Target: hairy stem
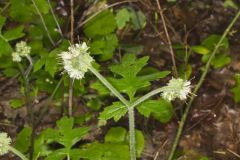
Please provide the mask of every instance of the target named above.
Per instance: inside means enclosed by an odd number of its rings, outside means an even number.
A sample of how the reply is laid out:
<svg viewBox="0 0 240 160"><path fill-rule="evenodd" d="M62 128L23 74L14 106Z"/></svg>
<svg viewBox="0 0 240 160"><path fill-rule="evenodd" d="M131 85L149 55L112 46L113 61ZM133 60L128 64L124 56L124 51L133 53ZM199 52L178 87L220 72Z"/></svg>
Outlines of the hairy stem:
<svg viewBox="0 0 240 160"><path fill-rule="evenodd" d="M120 100L125 106L129 107L130 105L129 103L117 90L104 78L94 67L90 66L89 65L89 69L104 85Z"/></svg>
<svg viewBox="0 0 240 160"><path fill-rule="evenodd" d="M31 126L33 131L32 132L30 141L30 145L31 145L29 153L30 158L31 160L33 155L34 149L34 144L35 128L34 115L31 103L30 88L29 80L28 76L30 72L32 69L32 61L30 57L28 57L28 59L30 63L30 64L26 72L24 72L24 70L21 64L19 63L18 62L18 66L20 70L23 80L24 84L24 93L26 101L26 105L29 118L29 123Z"/></svg>
<svg viewBox="0 0 240 160"><path fill-rule="evenodd" d="M162 87L157 89L156 89L150 92L138 99L130 105L129 109L131 109L137 106L146 100L155 95L160 93L165 89Z"/></svg>
<svg viewBox="0 0 240 160"><path fill-rule="evenodd" d="M134 112L134 108L129 108L128 112L129 118L129 142L130 152L130 156L131 160L136 160L136 147L135 132L135 119Z"/></svg>
<svg viewBox="0 0 240 160"><path fill-rule="evenodd" d="M194 95L196 94L204 81L205 78L211 65L211 63L220 46L221 46L224 39L227 35L239 17L240 15L240 11L238 11L238 12L234 18L224 32L222 36L217 44L214 49L211 55L210 56L208 61L198 83L195 88L188 104L187 105L180 122L178 130L175 138L169 155L168 160L173 160L174 155L181 135L184 127L185 121L186 123L187 116L191 107L192 104L195 97Z"/></svg>
<svg viewBox="0 0 240 160"><path fill-rule="evenodd" d="M9 146L9 150L19 157L23 160L28 160L22 153L13 147Z"/></svg>
<svg viewBox="0 0 240 160"><path fill-rule="evenodd" d="M90 66L89 65L89 70L107 87L124 105L129 108L128 114L129 116L129 131L130 135L129 139L130 153L131 160L136 160L136 150L135 133L135 126L134 107L130 108L130 103L107 81L94 67Z"/></svg>

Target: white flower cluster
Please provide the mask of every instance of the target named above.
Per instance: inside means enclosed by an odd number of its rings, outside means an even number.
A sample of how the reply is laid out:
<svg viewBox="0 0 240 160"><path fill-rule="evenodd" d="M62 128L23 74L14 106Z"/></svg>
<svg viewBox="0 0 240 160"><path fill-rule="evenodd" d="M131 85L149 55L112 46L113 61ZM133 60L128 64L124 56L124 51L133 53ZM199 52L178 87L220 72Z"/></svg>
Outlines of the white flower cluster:
<svg viewBox="0 0 240 160"><path fill-rule="evenodd" d="M90 55L88 51L89 48L85 42L82 43L73 45L72 45L69 47L67 52L63 52L60 54L60 58L61 56L63 62L64 68L67 72L71 78L76 79L81 79L83 78L85 73L88 71L89 66L91 66L91 62L94 61L92 57Z"/></svg>
<svg viewBox="0 0 240 160"><path fill-rule="evenodd" d="M13 61L17 62L21 62L22 58L23 57L27 57L29 54L31 50L31 47L27 46L26 42L22 41L16 44L16 48L15 52L12 53L12 55Z"/></svg>
<svg viewBox="0 0 240 160"><path fill-rule="evenodd" d="M0 155L4 155L4 154L8 153L9 150L9 146L11 142L11 138L9 137L8 137L7 133L0 133Z"/></svg>
<svg viewBox="0 0 240 160"><path fill-rule="evenodd" d="M187 81L180 78L173 78L168 82L167 86L163 87L164 89L164 90L161 95L162 95L163 98L169 101L171 101L177 98L181 99L179 100L183 100L187 99L188 94L191 93L191 85L190 81Z"/></svg>

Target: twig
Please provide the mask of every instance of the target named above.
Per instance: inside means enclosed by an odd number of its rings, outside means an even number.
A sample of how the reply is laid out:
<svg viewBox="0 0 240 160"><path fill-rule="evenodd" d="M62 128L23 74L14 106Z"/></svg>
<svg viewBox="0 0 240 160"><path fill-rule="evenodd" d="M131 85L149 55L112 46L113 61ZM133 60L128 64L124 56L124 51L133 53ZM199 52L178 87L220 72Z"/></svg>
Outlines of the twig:
<svg viewBox="0 0 240 160"><path fill-rule="evenodd" d="M55 22L58 28L58 30L61 36L63 37L63 33L57 19L51 4L50 0L48 0L48 5L49 3L50 10L53 16Z"/></svg>
<svg viewBox="0 0 240 160"><path fill-rule="evenodd" d="M240 159L240 155L233 151L227 148L227 152L228 151L235 156Z"/></svg>
<svg viewBox="0 0 240 160"><path fill-rule="evenodd" d="M71 9L70 13L71 11L70 16L70 40L72 45L74 42L74 0L70 0L70 11ZM74 80L71 78L69 78L69 92L68 107L69 107L68 109L68 113L70 117L72 116L73 104L73 90Z"/></svg>
<svg viewBox="0 0 240 160"><path fill-rule="evenodd" d="M53 46L55 46L55 44L53 40L47 27L44 19L42 15L35 2L35 0L31 0L37 12L40 17L41 20L44 28L47 34L49 39Z"/></svg>
<svg viewBox="0 0 240 160"><path fill-rule="evenodd" d="M71 12L70 15L71 13L70 17L71 16L70 20L71 18L70 22L71 24L70 39L70 40L73 45L74 41L74 0L70 0L70 6L71 10L70 8Z"/></svg>
<svg viewBox="0 0 240 160"><path fill-rule="evenodd" d="M240 11L238 11L238 12L234 18L226 29L221 37L221 38L215 47L211 55L210 56L208 61L198 83L195 88L188 104L187 105L187 106L180 121L178 130L169 155L168 160L172 160L176 149L181 135L183 130L184 125L186 121L187 117L188 114L192 104L195 97L194 95L196 95L199 89L204 81L205 78L211 65L211 63L214 57L220 46L221 46L224 39L227 35L239 17L240 15Z"/></svg>
<svg viewBox="0 0 240 160"><path fill-rule="evenodd" d="M88 18L79 24L78 24L77 28L74 29L76 30L80 28L85 24L95 17L103 11L116 6L126 3L137 2L140 0L135 0L129 1L131 0L126 0L124 1L117 2L107 6L104 8L98 11Z"/></svg>
<svg viewBox="0 0 240 160"><path fill-rule="evenodd" d="M173 51L171 39L170 39L168 31L164 17L162 8L161 7L159 0L156 0L158 8L158 10L159 10L163 25L166 36L168 43L168 44L170 51L172 61L173 67L173 72L176 77L178 76L177 67L176 68L176 63L174 55L174 51Z"/></svg>

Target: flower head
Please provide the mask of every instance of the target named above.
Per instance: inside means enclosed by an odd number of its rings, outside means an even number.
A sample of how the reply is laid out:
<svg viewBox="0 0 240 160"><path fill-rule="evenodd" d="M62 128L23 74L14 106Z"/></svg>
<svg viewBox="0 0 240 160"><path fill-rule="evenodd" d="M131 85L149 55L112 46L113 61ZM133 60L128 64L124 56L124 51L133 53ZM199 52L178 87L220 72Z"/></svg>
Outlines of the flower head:
<svg viewBox="0 0 240 160"><path fill-rule="evenodd" d="M18 62L20 62L22 59L22 57L27 57L29 54L31 50L31 47L27 46L26 42L22 41L16 44L16 48L15 52L12 53L12 55L13 61Z"/></svg>
<svg viewBox="0 0 240 160"><path fill-rule="evenodd" d="M67 72L71 78L76 79L81 79L83 78L85 73L88 71L89 66L90 66L92 61L94 61L93 59L88 52L89 47L87 46L85 42L81 43L83 44L78 44L72 45L69 47L67 52L63 52L60 54L60 58L61 56L63 62L64 68Z"/></svg>
<svg viewBox="0 0 240 160"><path fill-rule="evenodd" d="M173 78L168 82L167 86L164 87L164 92L163 90L162 96L163 98L169 101L171 101L177 98L181 99L179 100L184 100L186 99L188 94L191 93L191 85L190 81L187 81L180 78Z"/></svg>
<svg viewBox="0 0 240 160"><path fill-rule="evenodd" d="M0 155L4 155L4 154L8 153L9 150L9 146L11 142L11 138L9 137L8 137L7 133L0 133Z"/></svg>

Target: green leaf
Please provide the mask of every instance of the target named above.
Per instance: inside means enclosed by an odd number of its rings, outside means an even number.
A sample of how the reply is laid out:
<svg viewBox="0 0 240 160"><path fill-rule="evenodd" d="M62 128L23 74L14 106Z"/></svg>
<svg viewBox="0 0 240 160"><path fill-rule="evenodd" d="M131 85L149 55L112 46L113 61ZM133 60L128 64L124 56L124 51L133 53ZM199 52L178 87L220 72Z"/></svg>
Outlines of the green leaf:
<svg viewBox="0 0 240 160"><path fill-rule="evenodd" d="M90 85L91 88L97 90L99 95L101 96L105 96L110 94L109 90L104 86L102 84L100 81L97 81L93 83Z"/></svg>
<svg viewBox="0 0 240 160"><path fill-rule="evenodd" d="M172 117L173 113L173 108L171 103L163 99L158 99L160 100L148 100L144 102L137 107L137 110L143 115L148 118L151 115L156 119L163 123L165 123L169 121Z"/></svg>
<svg viewBox="0 0 240 160"><path fill-rule="evenodd" d="M93 110L98 111L101 107L102 103L100 99L99 98L95 98L90 100L87 102L87 107Z"/></svg>
<svg viewBox="0 0 240 160"><path fill-rule="evenodd" d="M57 122L57 126L59 130L58 131L60 136L56 141L65 146L65 148L69 149L75 144L85 135L88 133L89 129L88 127L77 128L73 129L73 122L74 122L73 118L71 118L63 117L62 119Z"/></svg>
<svg viewBox="0 0 240 160"><path fill-rule="evenodd" d="M5 23L6 19L6 18L0 15L0 34L1 32L1 31Z"/></svg>
<svg viewBox="0 0 240 160"><path fill-rule="evenodd" d="M226 56L227 51L229 48L229 43L227 38L225 37L222 42L222 43L215 56L211 63L211 66L212 64L214 68L220 68L230 63L231 62L231 58L227 55ZM221 36L219 35L212 35L203 40L201 45L208 49L209 51L213 52L214 49L217 44L221 38ZM202 62L207 62L210 56L210 54L206 54L202 56Z"/></svg>
<svg viewBox="0 0 240 160"><path fill-rule="evenodd" d="M0 52L0 57L3 55L8 55L12 53L12 49L9 43L4 39L0 36L0 47L1 45Z"/></svg>
<svg viewBox="0 0 240 160"><path fill-rule="evenodd" d="M225 9L226 8L230 7L236 10L238 9L238 5L232 0L225 0L224 5Z"/></svg>
<svg viewBox="0 0 240 160"><path fill-rule="evenodd" d="M125 141L127 133L126 129L125 129L121 127L112 127L107 133L105 136L105 142L114 143L121 143Z"/></svg>
<svg viewBox="0 0 240 160"><path fill-rule="evenodd" d="M57 150L56 150L48 155L46 159L45 157L45 160L63 160L66 156L67 158L67 156L69 153L69 151L65 149L59 149Z"/></svg>
<svg viewBox="0 0 240 160"><path fill-rule="evenodd" d="M105 143L101 144L96 142L97 143L93 143L87 146L79 152L79 155L83 156L81 157L90 160L126 160L130 159L129 153L129 149L128 145L124 144L114 143Z"/></svg>
<svg viewBox="0 0 240 160"><path fill-rule="evenodd" d="M100 113L99 119L102 120L107 120L113 118L114 118L115 121L117 121L123 116L127 113L128 109L120 102L113 102L113 104L111 106L105 107L103 112Z"/></svg>
<svg viewBox="0 0 240 160"><path fill-rule="evenodd" d="M146 56L139 59L136 59L136 56L133 54L125 54L120 64L112 65L110 68L110 69L112 72L122 76L123 77L131 77L136 76L139 71L146 65L149 58Z"/></svg>
<svg viewBox="0 0 240 160"><path fill-rule="evenodd" d="M121 63L110 66L110 70L114 73L122 77L120 78L108 78L108 79L111 83L115 87L120 91L123 93L126 93L129 97L129 98L131 102L134 98L135 93L140 89L150 86L150 81L156 80L166 76L170 72L154 72L154 74L149 73L151 74L146 73L144 74L140 74L140 72L147 63L148 59L149 59L147 56L137 59L135 54L125 54L122 59Z"/></svg>
<svg viewBox="0 0 240 160"><path fill-rule="evenodd" d="M209 160L209 158L205 156L204 156L199 159L200 160Z"/></svg>
<svg viewBox="0 0 240 160"><path fill-rule="evenodd" d="M232 94L233 92L233 97L235 101L235 102L239 103L240 101L240 74L235 74L235 77L234 75L236 82L235 86L231 89Z"/></svg>
<svg viewBox="0 0 240 160"><path fill-rule="evenodd" d="M132 28L135 30L143 29L146 25L146 18L143 12L139 10L140 11L136 11L132 9L130 10L131 12L130 11L131 15L131 20Z"/></svg>
<svg viewBox="0 0 240 160"><path fill-rule="evenodd" d="M183 63L183 65L180 65L179 70L179 77L181 77L183 79L190 79L192 72L192 67L189 63L186 67Z"/></svg>
<svg viewBox="0 0 240 160"><path fill-rule="evenodd" d="M90 52L95 55L100 55L100 59L101 61L105 61L111 59L115 50L118 45L118 40L116 34L111 34L98 38L94 39L94 40L90 45Z"/></svg>
<svg viewBox="0 0 240 160"><path fill-rule="evenodd" d="M137 156L140 157L144 149L145 142L144 137L141 131L139 130L135 130L136 142L136 148Z"/></svg>
<svg viewBox="0 0 240 160"><path fill-rule="evenodd" d="M32 128L28 127L24 128L19 132L21 133L18 133L15 144L14 143L14 147L18 150L23 153L26 153L28 150L30 146L30 141L32 132Z"/></svg>
<svg viewBox="0 0 240 160"><path fill-rule="evenodd" d="M96 16L87 23L84 26L84 33L90 38L96 37L97 36L106 35L113 32L116 28L116 23L115 18L113 14L110 10L107 10L102 12Z"/></svg>
<svg viewBox="0 0 240 160"><path fill-rule="evenodd" d="M57 49L55 49L49 53L48 57L46 58L45 67L45 71L49 72L49 73L53 78L58 68L58 57L60 51L57 47Z"/></svg>
<svg viewBox="0 0 240 160"><path fill-rule="evenodd" d="M225 65L230 64L231 60L230 56L229 56L225 54L217 54L212 61L212 63L211 63L213 67L217 69L218 68L224 67ZM208 60L209 59L210 55L205 55L202 57L202 61L206 63Z"/></svg>
<svg viewBox="0 0 240 160"><path fill-rule="evenodd" d="M201 44L209 50L213 51L215 47L221 38L221 37L222 36L218 35L212 34L214 35L211 35L205 39L203 40ZM226 51L229 47L229 43L227 38L225 37L222 42L220 49L225 49Z"/></svg>
<svg viewBox="0 0 240 160"><path fill-rule="evenodd" d="M124 8L120 10L119 10L116 15L116 17L115 17L118 28L118 29L122 29L130 19L130 15L129 11L125 8Z"/></svg>
<svg viewBox="0 0 240 160"><path fill-rule="evenodd" d="M11 4L9 11L9 14L12 19L19 22L30 22L32 20L33 16L33 14L35 11L32 5L32 2L28 0L20 0L22 1L16 0L10 0L10 4Z"/></svg>
<svg viewBox="0 0 240 160"><path fill-rule="evenodd" d="M107 79L117 90L127 94L128 95L131 102L134 98L135 93L139 90L147 87L150 86L150 81L156 80L164 77L170 73L169 71L165 71L161 72L157 71L158 70L151 69L146 72L147 71L144 71L143 67L147 64L148 58L147 56L137 59L135 54L125 54L122 59L121 63L116 64L109 67L111 71L117 75L119 76L112 77L108 77ZM101 95L105 95L109 94L109 91L98 81L92 85L92 88L96 89Z"/></svg>
<svg viewBox="0 0 240 160"><path fill-rule="evenodd" d="M31 25L29 28L29 38L33 40L42 40L43 36L43 31L40 26Z"/></svg>
<svg viewBox="0 0 240 160"><path fill-rule="evenodd" d="M19 73L19 70L15 69L16 68L11 68L7 67L4 71L4 75L7 77L12 77Z"/></svg>
<svg viewBox="0 0 240 160"><path fill-rule="evenodd" d="M10 100L10 106L14 109L16 109L22 107L25 103L23 99L14 99Z"/></svg>
<svg viewBox="0 0 240 160"><path fill-rule="evenodd" d="M205 55L203 54L208 54L211 52L205 47L200 45L196 46L198 45L194 46L192 46L191 49L195 52L199 54Z"/></svg>
<svg viewBox="0 0 240 160"><path fill-rule="evenodd" d="M21 38L25 36L25 33L23 33L24 26L19 26L19 27L6 31L3 35L6 40L9 41L10 41Z"/></svg>
<svg viewBox="0 0 240 160"><path fill-rule="evenodd" d="M126 53L130 53L135 54L137 55L142 53L144 48L144 46L143 45L131 44L121 44L121 49L125 50Z"/></svg>
<svg viewBox="0 0 240 160"><path fill-rule="evenodd" d="M41 69L44 65L46 61L46 57L45 57L38 59L34 65L33 73L34 72L35 72Z"/></svg>
<svg viewBox="0 0 240 160"><path fill-rule="evenodd" d="M47 14L49 11L49 5L47 1L48 0L39 0L35 1L35 2L37 6L41 13L42 12L43 14Z"/></svg>

